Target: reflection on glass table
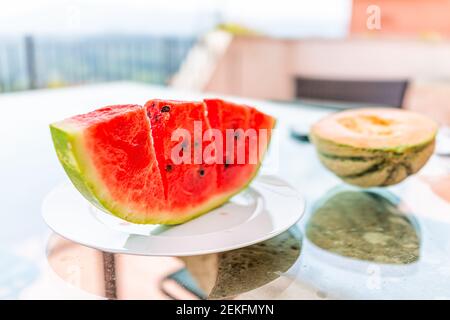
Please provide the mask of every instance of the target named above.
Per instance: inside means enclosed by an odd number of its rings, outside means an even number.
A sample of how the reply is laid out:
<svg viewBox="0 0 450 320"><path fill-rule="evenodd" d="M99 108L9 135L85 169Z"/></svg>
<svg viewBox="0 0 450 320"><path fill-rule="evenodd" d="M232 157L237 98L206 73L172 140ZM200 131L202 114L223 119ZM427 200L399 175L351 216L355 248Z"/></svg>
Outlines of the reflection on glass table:
<svg viewBox="0 0 450 320"><path fill-rule="evenodd" d="M333 190L318 204L306 226L306 236L313 244L322 249L344 257L365 261L389 264L408 264L416 262L419 258L420 240L416 224L413 218L408 216L398 207L399 199L385 191L364 191L347 187L341 187Z"/></svg>
<svg viewBox="0 0 450 320"><path fill-rule="evenodd" d="M36 266L26 259L16 256L7 252L3 252L0 248L0 300L7 299L17 299L19 296L21 291L37 279L39 270Z"/></svg>
<svg viewBox="0 0 450 320"><path fill-rule="evenodd" d="M278 236L263 242L240 249L214 254L201 255L184 257L152 257L105 253L101 251L83 246L54 235L50 239L48 246L48 260L50 265L59 277L81 289L99 296L111 299L223 299L236 298L241 294L266 285L281 277L289 270L295 269L300 255L301 247L301 235L298 228L294 227ZM276 289L281 291L294 280L291 276L288 282L284 281L282 286Z"/></svg>
<svg viewBox="0 0 450 320"><path fill-rule="evenodd" d="M401 190L402 202L394 193L378 190L362 190L346 186L332 189L311 206L310 213L300 224L306 237L295 227L277 237L255 245L223 253L184 257L149 257L106 253L79 245L54 235L50 239L47 250L49 263L58 276L73 286L101 297L113 299L266 299L383 298L445 298L449 296L447 282L450 277L450 259L446 254L450 248L448 240L448 228L450 217L445 218L446 206L429 206L420 198L432 196L424 183L416 178Z"/></svg>

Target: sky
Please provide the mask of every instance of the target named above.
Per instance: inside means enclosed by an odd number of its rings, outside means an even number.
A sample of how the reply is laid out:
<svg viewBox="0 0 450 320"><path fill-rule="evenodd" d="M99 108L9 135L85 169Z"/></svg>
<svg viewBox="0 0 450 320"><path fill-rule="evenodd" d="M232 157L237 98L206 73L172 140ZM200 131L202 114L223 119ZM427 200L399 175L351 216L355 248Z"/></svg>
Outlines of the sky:
<svg viewBox="0 0 450 320"><path fill-rule="evenodd" d="M0 34L13 35L28 33L37 34L76 34L121 33L168 34L198 34L206 31L222 21L242 24L268 34L284 37L337 37L345 35L350 15L351 0L159 0L0 0Z"/></svg>

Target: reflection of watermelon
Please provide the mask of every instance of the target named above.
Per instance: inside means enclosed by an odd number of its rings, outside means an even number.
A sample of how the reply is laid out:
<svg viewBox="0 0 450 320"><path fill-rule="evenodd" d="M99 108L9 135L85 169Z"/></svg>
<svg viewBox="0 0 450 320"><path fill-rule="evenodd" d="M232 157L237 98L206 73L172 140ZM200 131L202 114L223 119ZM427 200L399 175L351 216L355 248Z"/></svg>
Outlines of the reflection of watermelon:
<svg viewBox="0 0 450 320"><path fill-rule="evenodd" d="M204 159L197 163L195 157L191 157L192 163L174 163L172 154L174 147L181 146L180 153L189 152L193 155L195 150L202 146L200 153L210 142L201 142L194 132L194 121L201 123L200 137L211 125L222 131L227 128L272 128L275 120L253 108L231 104L218 100L208 100L206 104L202 102L185 102L166 100L151 100L143 107L136 105L123 105L106 107L84 115L77 116L55 123L50 126L55 148L59 159L70 178L79 191L92 203L101 209L133 223L152 223L175 224L184 222L226 202L231 196L246 186L258 170L260 159L257 164L230 165L205 163ZM190 135L192 141L181 140L171 141L173 131L180 128L185 129ZM245 153L249 152L249 146L246 142ZM264 143L263 150L268 146Z"/></svg>

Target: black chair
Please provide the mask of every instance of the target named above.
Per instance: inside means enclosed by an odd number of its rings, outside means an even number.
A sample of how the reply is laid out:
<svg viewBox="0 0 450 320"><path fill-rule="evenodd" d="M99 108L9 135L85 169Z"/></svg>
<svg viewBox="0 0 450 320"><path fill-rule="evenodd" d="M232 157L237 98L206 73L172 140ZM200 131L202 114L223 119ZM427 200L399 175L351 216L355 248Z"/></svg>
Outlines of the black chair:
<svg viewBox="0 0 450 320"><path fill-rule="evenodd" d="M342 102L334 106L345 108L361 105L380 105L401 108L403 100L408 84L407 80L392 81L392 80L387 81L347 80L336 80L313 78L296 77L295 82L295 96L299 99L314 100L336 102Z"/></svg>

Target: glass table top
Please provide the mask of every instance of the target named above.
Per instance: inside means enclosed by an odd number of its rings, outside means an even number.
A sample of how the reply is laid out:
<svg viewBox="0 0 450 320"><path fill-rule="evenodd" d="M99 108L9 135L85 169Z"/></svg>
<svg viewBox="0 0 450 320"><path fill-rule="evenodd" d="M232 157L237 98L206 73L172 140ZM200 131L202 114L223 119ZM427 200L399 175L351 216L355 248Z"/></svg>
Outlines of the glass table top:
<svg viewBox="0 0 450 320"><path fill-rule="evenodd" d="M0 96L0 104L15 104L17 109L11 111L11 117L21 114L20 108L36 101L42 107L39 114L31 109L25 133L14 124L1 120L0 133L16 134L16 141L3 140L0 192L4 206L0 228L0 298L44 299L48 298L173 299L412 299L420 298L439 299L450 298L450 159L435 155L420 173L393 187L364 190L346 185L322 167L311 144L291 138L291 127L307 125L330 111L261 101L247 101L278 117L278 138L262 172L278 175L298 189L307 201L307 212L299 223L275 238L247 247L222 253L185 257L148 257L106 253L71 242L51 233L40 219L41 199L65 177L54 156L46 126L51 121L78 112L84 112L78 104L90 106L110 103L99 98L113 92L117 96L107 98L118 102L129 98L154 96L189 98L196 96L163 88L123 83L87 87ZM66 110L56 110L55 106L75 95L80 99L76 102L69 102Z"/></svg>

